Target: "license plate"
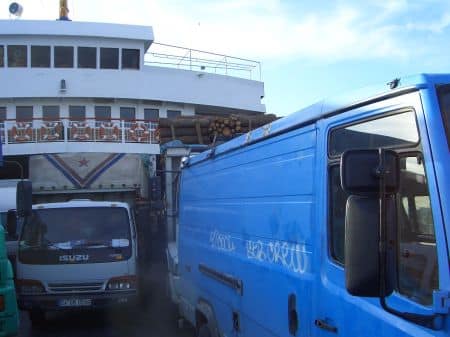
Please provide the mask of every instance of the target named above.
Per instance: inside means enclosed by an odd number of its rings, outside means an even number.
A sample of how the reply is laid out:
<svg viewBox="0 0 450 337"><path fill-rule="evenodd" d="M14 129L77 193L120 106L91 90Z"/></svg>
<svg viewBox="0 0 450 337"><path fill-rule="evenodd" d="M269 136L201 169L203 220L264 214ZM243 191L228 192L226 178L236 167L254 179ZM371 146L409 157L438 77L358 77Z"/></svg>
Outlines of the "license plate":
<svg viewBox="0 0 450 337"><path fill-rule="evenodd" d="M59 299L58 305L61 307L78 307L91 306L92 304L92 299L61 299L60 301Z"/></svg>

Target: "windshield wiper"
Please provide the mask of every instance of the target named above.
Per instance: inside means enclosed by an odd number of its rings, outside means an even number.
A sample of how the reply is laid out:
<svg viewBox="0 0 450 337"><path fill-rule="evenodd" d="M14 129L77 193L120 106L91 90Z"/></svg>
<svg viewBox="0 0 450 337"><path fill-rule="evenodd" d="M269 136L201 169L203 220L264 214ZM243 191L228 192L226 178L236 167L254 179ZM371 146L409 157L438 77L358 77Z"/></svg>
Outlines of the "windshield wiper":
<svg viewBox="0 0 450 337"><path fill-rule="evenodd" d="M112 247L111 242L107 241L86 241L84 242L74 243L72 247L95 247L108 248Z"/></svg>
<svg viewBox="0 0 450 337"><path fill-rule="evenodd" d="M32 245L25 243L23 247L22 245L22 248L30 249L49 248L49 247L54 248L57 250L67 250L60 247L55 243L48 241L47 241L40 244L32 244Z"/></svg>

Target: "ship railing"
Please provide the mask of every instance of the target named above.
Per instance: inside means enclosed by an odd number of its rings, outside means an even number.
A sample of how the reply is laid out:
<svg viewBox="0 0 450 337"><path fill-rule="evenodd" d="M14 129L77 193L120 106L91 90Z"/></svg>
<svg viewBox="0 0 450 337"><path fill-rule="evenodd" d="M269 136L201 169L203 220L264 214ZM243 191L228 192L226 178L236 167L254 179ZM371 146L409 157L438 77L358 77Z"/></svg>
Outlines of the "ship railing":
<svg viewBox="0 0 450 337"><path fill-rule="evenodd" d="M149 65L174 68L195 71L218 74L256 80L262 81L261 63L258 61L226 55L172 45L154 42L151 47L149 52L144 55L144 64Z"/></svg>
<svg viewBox="0 0 450 337"><path fill-rule="evenodd" d="M27 121L6 120L0 123L1 144L41 143L54 142L103 142L157 144L158 141L156 133L158 125L157 121L152 121L134 120L130 121L120 120L109 120L101 121L93 119L75 120L64 119L56 120L35 119Z"/></svg>

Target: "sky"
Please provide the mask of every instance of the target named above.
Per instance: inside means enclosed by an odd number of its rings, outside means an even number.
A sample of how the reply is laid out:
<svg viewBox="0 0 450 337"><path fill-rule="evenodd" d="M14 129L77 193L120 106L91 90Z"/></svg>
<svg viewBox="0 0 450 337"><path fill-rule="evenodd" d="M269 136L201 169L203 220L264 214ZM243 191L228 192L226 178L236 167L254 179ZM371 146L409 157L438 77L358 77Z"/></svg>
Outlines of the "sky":
<svg viewBox="0 0 450 337"><path fill-rule="evenodd" d="M450 68L450 1L442 0L373 0L357 1L321 0L311 1L289 0L77 0L69 0L70 18L75 21L87 21L147 25L153 27L156 42L215 52L260 61L262 65L262 77L265 87L264 103L267 111L281 116L290 114L321 99L372 84L386 83L397 77L426 72L449 72ZM24 8L22 19L53 20L58 16L58 0L18 0ZM8 8L10 1L0 0L0 19L9 19Z"/></svg>

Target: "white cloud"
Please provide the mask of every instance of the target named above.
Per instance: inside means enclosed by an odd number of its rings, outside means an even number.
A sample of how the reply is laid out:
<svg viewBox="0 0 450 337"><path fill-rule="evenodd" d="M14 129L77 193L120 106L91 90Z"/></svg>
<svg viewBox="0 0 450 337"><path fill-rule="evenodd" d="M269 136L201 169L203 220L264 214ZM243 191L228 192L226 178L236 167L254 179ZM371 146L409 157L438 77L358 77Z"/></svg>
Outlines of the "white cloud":
<svg viewBox="0 0 450 337"><path fill-rule="evenodd" d="M193 7L189 13L172 6L160 6L161 13L154 23L155 35L157 41L183 45L199 49L206 49L233 55L261 59L293 58L293 57L326 61L359 58L369 58L389 56L403 56L390 36L386 34L387 27L373 28L366 24L361 24L361 15L356 9L342 8L328 15L309 13L294 18L286 13L278 1L267 0L260 3L246 0L234 0L216 6L212 5Z"/></svg>
<svg viewBox="0 0 450 337"><path fill-rule="evenodd" d="M437 20L432 21L434 22L416 22L418 21L412 22L407 24L406 26L407 30L426 31L434 33L442 33L442 31L450 26L450 12L446 12L448 13L443 13L443 15Z"/></svg>
<svg viewBox="0 0 450 337"><path fill-rule="evenodd" d="M295 58L309 61L328 62L357 59L368 59L384 57L408 57L403 48L402 31L407 30L422 30L427 29L432 32L440 32L450 24L450 14L446 14L437 22L431 25L420 21L405 25L393 24L395 16L400 15L408 8L407 0L387 1L371 1L367 7L359 6L339 5L333 10L312 11L291 13L280 0L177 1L171 0L139 0L121 1L95 0L69 0L70 16L73 20L126 23L132 24L153 25L156 41L260 60L283 60ZM23 19L56 19L58 12L58 0L20 0L24 7ZM0 0L0 6L5 6L5 12L9 2ZM0 17L7 18L7 14L0 12ZM294 1L290 8L297 6Z"/></svg>

